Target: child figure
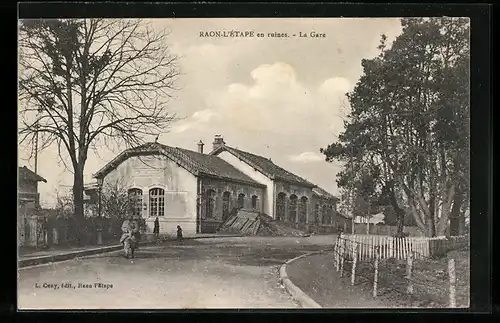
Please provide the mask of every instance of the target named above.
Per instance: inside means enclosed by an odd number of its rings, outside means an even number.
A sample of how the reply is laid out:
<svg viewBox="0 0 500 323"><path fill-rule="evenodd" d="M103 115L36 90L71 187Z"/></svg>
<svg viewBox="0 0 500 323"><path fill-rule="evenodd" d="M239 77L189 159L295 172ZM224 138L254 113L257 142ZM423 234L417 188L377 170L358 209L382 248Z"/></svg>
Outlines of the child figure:
<svg viewBox="0 0 500 323"><path fill-rule="evenodd" d="M177 240L181 241L183 238L182 229L178 224L177 226Z"/></svg>

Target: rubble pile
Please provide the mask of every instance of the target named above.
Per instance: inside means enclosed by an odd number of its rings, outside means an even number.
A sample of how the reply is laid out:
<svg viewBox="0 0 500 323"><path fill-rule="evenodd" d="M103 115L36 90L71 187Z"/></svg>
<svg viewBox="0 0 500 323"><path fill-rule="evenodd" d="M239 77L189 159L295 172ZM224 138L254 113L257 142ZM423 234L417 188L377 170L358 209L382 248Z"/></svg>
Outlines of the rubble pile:
<svg viewBox="0 0 500 323"><path fill-rule="evenodd" d="M292 227L283 222L274 220L268 215L252 211L241 209L234 215L229 218L224 222L219 230L222 233L238 233L243 235L264 236L293 236L297 237L309 235L305 232Z"/></svg>

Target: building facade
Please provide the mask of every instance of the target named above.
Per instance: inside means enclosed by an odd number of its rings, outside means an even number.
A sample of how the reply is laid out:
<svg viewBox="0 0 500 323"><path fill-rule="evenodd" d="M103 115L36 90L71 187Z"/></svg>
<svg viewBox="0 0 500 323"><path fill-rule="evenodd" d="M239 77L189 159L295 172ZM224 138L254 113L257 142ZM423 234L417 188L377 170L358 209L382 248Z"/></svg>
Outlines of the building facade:
<svg viewBox="0 0 500 323"><path fill-rule="evenodd" d="M334 226L336 210L338 199L323 189L312 183L280 167L267 158L247 152L228 146L220 136L216 136L213 143L213 149L210 154L223 159L234 166L239 170L255 180L266 185L264 205L264 213L271 215L274 219L291 223L295 223L299 227L303 227L307 225L321 225Z"/></svg>
<svg viewBox="0 0 500 323"><path fill-rule="evenodd" d="M203 142L198 143L198 152L164 145L157 142L126 150L97 172L94 176L103 186L119 184L126 189L133 206L129 215L145 219L148 228L151 232L157 216L160 224L160 234L174 235L179 224L185 233L198 233L215 232L221 224L239 209L245 209L269 215L278 220L300 224L313 223L315 206L320 205L322 210L326 208L326 216L331 216L336 210L336 198L322 190L324 196L320 197L313 191L318 189L316 185L276 165L269 159L227 146L221 136L216 136L210 153L203 153ZM333 225L333 220L327 220L329 224Z"/></svg>
<svg viewBox="0 0 500 323"><path fill-rule="evenodd" d="M31 218L36 218L37 213L36 211L40 206L40 196L38 192L38 183L41 182L47 183L46 179L38 175L25 166L18 168L18 219L17 217L18 225L18 246L35 244L36 243L31 241L37 238L37 229L36 225L37 221Z"/></svg>

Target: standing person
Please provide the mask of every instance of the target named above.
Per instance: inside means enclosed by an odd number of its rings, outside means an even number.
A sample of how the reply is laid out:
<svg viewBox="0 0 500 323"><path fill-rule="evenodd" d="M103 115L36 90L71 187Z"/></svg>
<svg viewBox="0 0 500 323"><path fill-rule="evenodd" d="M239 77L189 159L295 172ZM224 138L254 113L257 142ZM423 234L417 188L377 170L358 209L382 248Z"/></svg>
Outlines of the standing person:
<svg viewBox="0 0 500 323"><path fill-rule="evenodd" d="M130 218L124 220L121 227L122 231L122 235L120 239L120 243L123 244L124 248L125 257L128 258L130 256L134 257L134 252L137 248L138 242L138 233L139 229L137 224L134 220L132 216L128 217Z"/></svg>
<svg viewBox="0 0 500 323"><path fill-rule="evenodd" d="M122 233L125 233L129 231L130 227L131 217L130 220L126 218L123 222L121 227Z"/></svg>
<svg viewBox="0 0 500 323"><path fill-rule="evenodd" d="M130 256L133 257L134 251L134 242L135 238L133 234L132 229L133 224L132 221L132 217L128 218L130 219L125 219L121 227L122 231L122 235L120 239L120 243L123 244L124 250L124 256L128 259Z"/></svg>
<svg viewBox="0 0 500 323"><path fill-rule="evenodd" d="M157 216L154 222L154 228L153 230L154 236L157 242L159 242L159 220L158 216Z"/></svg>
<svg viewBox="0 0 500 323"><path fill-rule="evenodd" d="M124 255L127 259L130 257L134 258L135 244L135 238L131 231L128 231L123 233L121 238L120 239L120 243L122 243L124 247Z"/></svg>
<svg viewBox="0 0 500 323"><path fill-rule="evenodd" d="M177 226L177 240L181 241L183 238L182 229L178 224Z"/></svg>
<svg viewBox="0 0 500 323"><path fill-rule="evenodd" d="M137 250L138 248L138 244L140 240L140 231L139 222L131 217L130 218L130 225L131 233L133 237L134 249Z"/></svg>

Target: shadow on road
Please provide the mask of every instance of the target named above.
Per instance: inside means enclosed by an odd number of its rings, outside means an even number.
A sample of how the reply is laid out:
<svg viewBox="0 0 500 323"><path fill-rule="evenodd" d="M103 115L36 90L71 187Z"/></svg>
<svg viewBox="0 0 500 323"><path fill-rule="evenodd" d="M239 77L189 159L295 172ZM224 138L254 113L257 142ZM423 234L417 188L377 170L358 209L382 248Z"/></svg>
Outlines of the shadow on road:
<svg viewBox="0 0 500 323"><path fill-rule="evenodd" d="M171 242L165 243L159 246L142 246L135 252L135 258L138 262L142 259L159 259L183 261L198 260L214 260L232 265L243 266L256 266L260 267L271 266L282 264L288 260L308 252L317 251L327 248L327 245L317 244L300 243L294 242L292 246L288 243L277 243L273 244L266 241L252 241L252 243L236 241L204 240L186 240L179 242ZM88 259L117 258L124 258L122 252L118 252L111 254L96 255Z"/></svg>

